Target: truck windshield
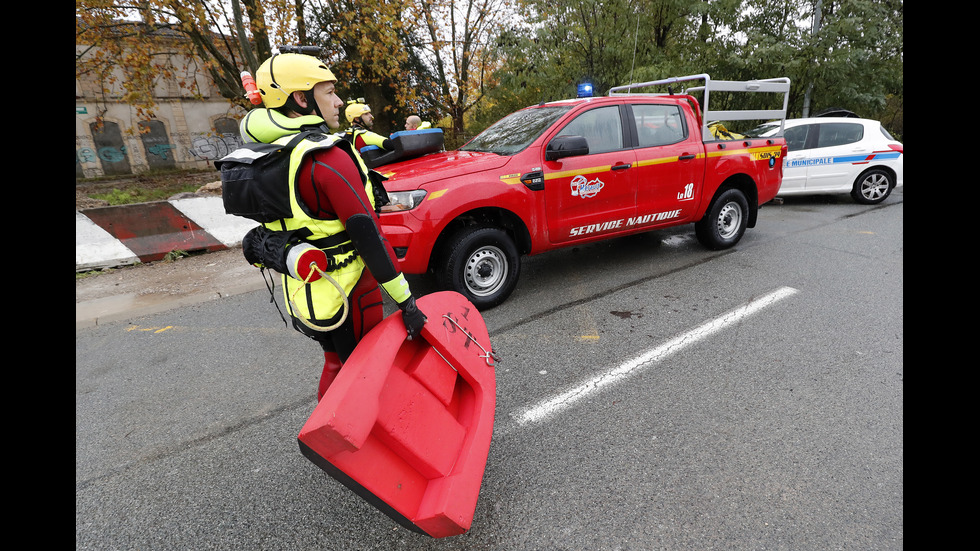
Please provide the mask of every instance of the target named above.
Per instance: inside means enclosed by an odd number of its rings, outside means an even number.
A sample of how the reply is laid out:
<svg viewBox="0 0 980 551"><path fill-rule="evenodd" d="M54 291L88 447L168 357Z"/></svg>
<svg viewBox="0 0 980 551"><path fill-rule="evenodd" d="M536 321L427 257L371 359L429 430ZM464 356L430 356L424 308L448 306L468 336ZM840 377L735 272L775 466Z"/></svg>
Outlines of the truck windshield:
<svg viewBox="0 0 980 551"><path fill-rule="evenodd" d="M513 155L523 150L558 119L569 110L571 106L547 106L520 110L511 114L489 127L461 148L462 151L490 152L502 155Z"/></svg>

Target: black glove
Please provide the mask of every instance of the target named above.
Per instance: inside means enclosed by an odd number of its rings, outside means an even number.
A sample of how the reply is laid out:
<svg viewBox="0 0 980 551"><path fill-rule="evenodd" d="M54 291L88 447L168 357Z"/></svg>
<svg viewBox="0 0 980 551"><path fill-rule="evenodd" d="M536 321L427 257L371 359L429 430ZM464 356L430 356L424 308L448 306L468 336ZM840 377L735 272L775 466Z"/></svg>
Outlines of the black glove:
<svg viewBox="0 0 980 551"><path fill-rule="evenodd" d="M299 237L304 230L278 231L269 230L263 226L257 226L245 234L242 243L242 251L247 261L253 266L269 268L283 274L288 274L289 270L286 260L288 250L291 245L299 242Z"/></svg>
<svg viewBox="0 0 980 551"><path fill-rule="evenodd" d="M242 251L248 263L256 267L264 267L263 243L268 230L261 226L258 226L247 232L242 241Z"/></svg>
<svg viewBox="0 0 980 551"><path fill-rule="evenodd" d="M406 329L408 333L408 339L412 340L419 335L423 327L427 320L424 314L416 306L414 297L411 297L399 305L403 315L402 318Z"/></svg>

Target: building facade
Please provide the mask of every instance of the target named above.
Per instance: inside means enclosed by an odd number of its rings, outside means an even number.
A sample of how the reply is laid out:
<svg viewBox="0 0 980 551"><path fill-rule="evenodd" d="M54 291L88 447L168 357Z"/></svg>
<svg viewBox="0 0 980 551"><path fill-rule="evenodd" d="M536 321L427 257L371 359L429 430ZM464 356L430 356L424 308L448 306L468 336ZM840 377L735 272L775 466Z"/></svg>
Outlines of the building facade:
<svg viewBox="0 0 980 551"><path fill-rule="evenodd" d="M123 101L120 88L105 90L96 81L76 78L76 179L130 175L153 171L184 169L206 169L213 166L214 160L219 159L242 143L237 125L246 111L221 97L206 74L188 69L185 74L178 74L168 80L160 79L154 90L155 105L153 119L143 121L136 109ZM177 77L193 81L193 93L177 83ZM186 63L181 66L196 67L196 63Z"/></svg>

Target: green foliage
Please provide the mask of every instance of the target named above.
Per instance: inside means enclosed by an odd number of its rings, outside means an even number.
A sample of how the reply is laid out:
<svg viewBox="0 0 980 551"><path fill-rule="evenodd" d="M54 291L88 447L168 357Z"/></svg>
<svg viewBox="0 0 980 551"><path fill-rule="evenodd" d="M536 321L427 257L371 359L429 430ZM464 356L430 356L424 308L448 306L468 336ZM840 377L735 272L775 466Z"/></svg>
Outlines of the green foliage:
<svg viewBox="0 0 980 551"><path fill-rule="evenodd" d="M903 95L903 2L899 0L821 0L818 28L814 29L816 1L810 0L520 0L530 17L527 28L515 27L498 38L498 51L506 61L499 86L491 92L472 131L478 131L506 113L542 101L574 97L577 83L587 79L595 85L597 94L606 94L611 86L707 72L713 79L742 80L782 77L791 78L789 117L811 116L829 108L846 108L865 118L881 119L892 132L901 136Z"/></svg>
<svg viewBox="0 0 980 551"><path fill-rule="evenodd" d="M191 256L187 251L179 250L174 250L169 252L164 256L162 260L166 263L170 263L175 262L181 258Z"/></svg>
<svg viewBox="0 0 980 551"><path fill-rule="evenodd" d="M195 184L189 185L180 185L173 187L160 187L150 188L144 187L137 180L132 185L128 185L122 188L114 188L108 192L91 194L92 198L104 200L113 206L164 200L178 193L196 191L200 186Z"/></svg>
<svg viewBox="0 0 980 551"><path fill-rule="evenodd" d="M235 16L227 16L224 3L213 0L187 3L174 0L151 0L139 11L148 17L138 25L135 40L156 32L176 33L190 41L177 41L199 55L224 96L243 104L238 72L267 57L271 38L276 45L293 40L325 47L325 58L342 79L341 92L348 97L365 97L379 115L377 131L400 130L407 114L416 113L431 121L451 117L454 132L472 135L514 109L545 101L575 96L577 83L589 80L601 95L614 85L708 72L715 79L743 80L780 77L791 78L790 116L811 115L832 107L849 109L864 117L882 119L895 134L903 133L903 0L387 0L383 2L255 0L232 0ZM76 2L76 43L99 46L76 53L76 78L81 70L99 71L108 80L121 51L133 51L145 56L145 48L121 38L114 20L131 9L125 1ZM150 75L136 70L152 67L145 58L142 63L129 60L133 89L147 94ZM289 21L301 10L301 26ZM152 66L158 74L166 68Z"/></svg>

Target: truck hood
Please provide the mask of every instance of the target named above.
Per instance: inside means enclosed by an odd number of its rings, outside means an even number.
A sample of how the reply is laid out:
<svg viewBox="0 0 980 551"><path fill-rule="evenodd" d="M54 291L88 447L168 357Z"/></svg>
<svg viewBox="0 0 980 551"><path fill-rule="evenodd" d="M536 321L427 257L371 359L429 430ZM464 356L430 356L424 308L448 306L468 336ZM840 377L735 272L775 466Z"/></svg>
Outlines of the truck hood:
<svg viewBox="0 0 980 551"><path fill-rule="evenodd" d="M424 184L435 183L448 178L455 178L477 172L493 171L506 165L512 157L483 152L460 151L456 150L429 154L418 158L379 167L375 169L389 179L383 184L388 191L406 191L420 188Z"/></svg>

